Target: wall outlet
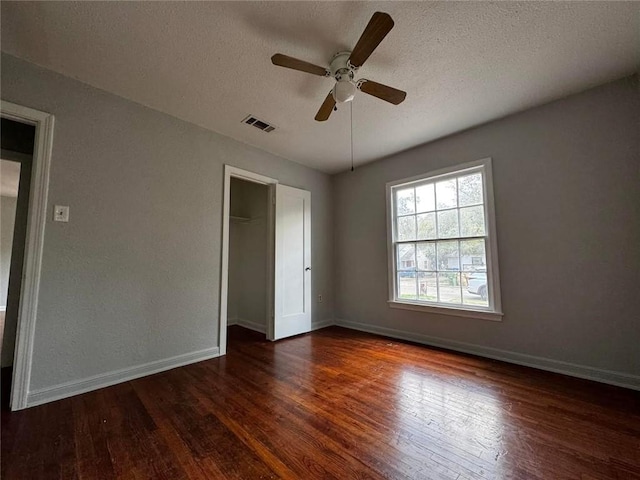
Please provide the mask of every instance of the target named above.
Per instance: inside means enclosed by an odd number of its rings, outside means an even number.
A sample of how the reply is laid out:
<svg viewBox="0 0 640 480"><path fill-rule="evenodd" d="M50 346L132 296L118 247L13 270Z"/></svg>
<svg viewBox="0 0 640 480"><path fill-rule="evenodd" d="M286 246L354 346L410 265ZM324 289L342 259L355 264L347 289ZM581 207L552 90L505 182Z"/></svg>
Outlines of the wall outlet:
<svg viewBox="0 0 640 480"><path fill-rule="evenodd" d="M56 222L68 222L69 220L69 207L67 206L61 206L57 205L54 207L54 211L53 220Z"/></svg>
<svg viewBox="0 0 640 480"><path fill-rule="evenodd" d="M318 303L322 303L323 299L321 294L319 294L318 297Z"/></svg>

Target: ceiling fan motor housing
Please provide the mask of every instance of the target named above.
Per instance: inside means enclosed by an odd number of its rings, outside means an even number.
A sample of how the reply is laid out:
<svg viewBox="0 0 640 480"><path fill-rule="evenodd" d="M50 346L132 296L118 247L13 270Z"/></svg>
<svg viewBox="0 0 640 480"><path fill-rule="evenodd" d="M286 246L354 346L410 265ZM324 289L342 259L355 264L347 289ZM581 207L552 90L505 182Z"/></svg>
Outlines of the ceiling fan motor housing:
<svg viewBox="0 0 640 480"><path fill-rule="evenodd" d="M356 92L356 86L353 81L355 74L355 68L349 64L348 60L352 52L345 51L347 52L339 52L331 59L330 68L331 74L336 81L333 91L333 97L337 103L345 103L353 100Z"/></svg>
<svg viewBox="0 0 640 480"><path fill-rule="evenodd" d="M343 51L335 54L331 60L330 65L330 70L331 74L338 82L340 79L339 77L349 76L352 80L357 69L348 63L351 52L347 51Z"/></svg>

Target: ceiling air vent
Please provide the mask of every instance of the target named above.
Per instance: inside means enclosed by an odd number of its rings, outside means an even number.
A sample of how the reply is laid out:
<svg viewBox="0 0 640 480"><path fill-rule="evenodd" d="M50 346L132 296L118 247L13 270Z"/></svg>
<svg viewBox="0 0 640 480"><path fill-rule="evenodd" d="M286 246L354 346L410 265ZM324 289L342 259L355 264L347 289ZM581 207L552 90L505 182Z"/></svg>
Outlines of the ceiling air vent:
<svg viewBox="0 0 640 480"><path fill-rule="evenodd" d="M276 127L251 115L250 115L245 118L242 122L248 125L250 125L263 131L268 133L274 130Z"/></svg>

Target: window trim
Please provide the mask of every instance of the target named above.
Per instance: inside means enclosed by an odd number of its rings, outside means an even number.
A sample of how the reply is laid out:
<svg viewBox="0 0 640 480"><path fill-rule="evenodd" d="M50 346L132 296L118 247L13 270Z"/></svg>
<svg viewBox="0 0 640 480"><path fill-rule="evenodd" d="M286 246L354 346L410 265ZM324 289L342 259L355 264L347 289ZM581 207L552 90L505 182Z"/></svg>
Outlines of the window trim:
<svg viewBox="0 0 640 480"><path fill-rule="evenodd" d="M501 300L495 214L492 169L492 159L488 157L475 161L451 166L411 177L393 181L386 183L387 234L388 266L388 307L417 311L496 321L501 321L503 316ZM487 280L490 285L490 299L489 303L494 308L475 308L463 305L447 306L431 304L425 302L401 300L395 298L396 285L395 250L395 243L394 201L393 188L402 185L427 181L436 181L438 177L448 176L454 173L462 174L466 170L478 170L482 170L483 186L485 197L485 215L487 226L486 236L487 240Z"/></svg>

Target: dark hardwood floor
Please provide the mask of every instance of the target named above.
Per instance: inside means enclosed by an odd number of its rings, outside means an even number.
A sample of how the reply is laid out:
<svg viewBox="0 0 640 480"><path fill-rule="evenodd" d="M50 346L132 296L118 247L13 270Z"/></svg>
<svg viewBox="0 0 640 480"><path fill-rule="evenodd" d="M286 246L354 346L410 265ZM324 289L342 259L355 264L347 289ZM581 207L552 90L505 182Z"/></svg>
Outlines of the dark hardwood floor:
<svg viewBox="0 0 640 480"><path fill-rule="evenodd" d="M2 414L2 479L223 479L313 478L369 479L386 478L443 479L512 478L521 479L640 479L640 393L509 364L419 346L335 327L274 343L239 327L229 329L229 355L19 412Z"/></svg>

